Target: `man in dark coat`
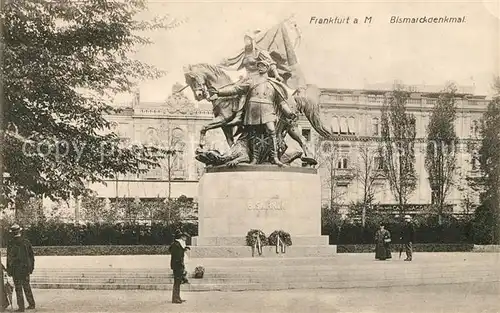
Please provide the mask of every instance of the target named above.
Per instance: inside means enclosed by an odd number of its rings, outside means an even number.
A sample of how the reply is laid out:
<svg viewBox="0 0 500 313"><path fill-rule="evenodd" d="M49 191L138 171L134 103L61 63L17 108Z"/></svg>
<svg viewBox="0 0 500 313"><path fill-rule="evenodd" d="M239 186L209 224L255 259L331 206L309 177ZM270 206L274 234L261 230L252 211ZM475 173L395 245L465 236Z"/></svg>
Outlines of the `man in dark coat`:
<svg viewBox="0 0 500 313"><path fill-rule="evenodd" d="M21 236L22 229L19 225L15 224L10 229L13 239L7 244L7 271L8 275L13 277L13 281L15 286L18 308L17 312L24 312L25 308L23 290L29 305L26 309L35 309L35 303L30 284L30 275L33 272L35 263L34 255L32 247L29 241Z"/></svg>
<svg viewBox="0 0 500 313"><path fill-rule="evenodd" d="M401 237L402 242L404 245L405 250L407 258L403 261L412 261L412 246L415 241L415 229L410 215L405 215L404 220L405 218L405 222L402 228Z"/></svg>
<svg viewBox="0 0 500 313"><path fill-rule="evenodd" d="M172 303L181 303L185 301L180 298L180 286L183 282L187 282L185 270L184 257L184 252L190 248L186 246L186 242L188 235L184 233L178 233L175 237L176 239L172 244L169 249L171 257L171 262L170 264L173 271L174 281L172 295Z"/></svg>

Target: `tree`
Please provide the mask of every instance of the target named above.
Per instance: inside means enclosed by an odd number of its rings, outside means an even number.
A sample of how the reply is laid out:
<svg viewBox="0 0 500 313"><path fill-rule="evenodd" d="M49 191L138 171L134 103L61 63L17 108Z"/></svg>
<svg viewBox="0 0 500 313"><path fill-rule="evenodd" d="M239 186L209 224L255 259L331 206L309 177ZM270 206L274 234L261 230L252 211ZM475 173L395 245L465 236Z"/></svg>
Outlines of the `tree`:
<svg viewBox="0 0 500 313"><path fill-rule="evenodd" d="M500 151L498 147L500 147L500 96L497 95L489 102L487 111L484 114L482 120L481 135L482 139L479 151L479 158L481 170L485 176L483 180L485 190L481 197L482 201L481 208L489 212L483 214L491 217L493 222L490 224L489 231L491 235L491 243L496 244L500 243L500 155ZM495 81L496 92L500 94L500 78L497 77Z"/></svg>
<svg viewBox="0 0 500 313"><path fill-rule="evenodd" d="M394 89L387 97L382 110L381 125L381 135L382 139L381 146L380 155L384 161L384 173L388 180L390 188L399 205L400 216L403 216L405 212L405 206L411 193L416 189L417 178L414 164L415 160L414 146L416 134L415 124L416 122L413 114L407 113L406 106L410 94L400 86L396 85Z"/></svg>
<svg viewBox="0 0 500 313"><path fill-rule="evenodd" d="M117 174L140 173L158 165L158 161L163 158L163 151L152 147L146 148L136 145L122 146L117 135L108 131L110 124L104 115L119 111L110 105L112 98L118 93L131 92L136 83L143 79L154 79L164 74L152 66L130 58L131 53L139 46L149 44L149 39L139 34L145 31L176 26L178 22L161 19L150 21L140 21L135 17L146 8L143 0L40 1L17 0L6 3L3 13L4 23L1 38L4 49L3 83L5 96L2 138L4 170L11 174L4 182L3 193L19 197L38 195L57 200L91 194L87 182L95 183L114 178Z"/></svg>
<svg viewBox="0 0 500 313"><path fill-rule="evenodd" d="M366 143L359 146L358 151L358 165L356 168L355 176L362 188L363 197L359 203L355 204L355 208L361 206L362 226L364 227L366 223L366 209L374 202L377 187L376 182L381 176L380 170L383 168L382 164L377 162L376 158L379 154L378 149L375 149Z"/></svg>
<svg viewBox="0 0 500 313"><path fill-rule="evenodd" d="M104 198L99 198L94 195L82 197L81 204L81 211L83 220L88 221L95 223L112 223L118 220L119 216L115 206L106 206L106 202Z"/></svg>
<svg viewBox="0 0 500 313"><path fill-rule="evenodd" d="M427 140L425 160L425 166L427 171L432 193L432 203L437 206L439 225L442 221L442 214L446 199L454 183L454 178L456 170L457 156L458 138L455 131L454 124L456 117L455 97L456 95L456 86L450 84L440 95L431 114L430 121L427 127Z"/></svg>
<svg viewBox="0 0 500 313"><path fill-rule="evenodd" d="M339 180L343 178L341 174L341 169L339 169L339 162L342 162L337 145L332 141L324 139L318 138L315 143L314 147L316 159L318 160L318 165L317 165L322 173L322 185L328 187L328 205L330 209L335 211L338 213L339 204L343 195L336 186Z"/></svg>

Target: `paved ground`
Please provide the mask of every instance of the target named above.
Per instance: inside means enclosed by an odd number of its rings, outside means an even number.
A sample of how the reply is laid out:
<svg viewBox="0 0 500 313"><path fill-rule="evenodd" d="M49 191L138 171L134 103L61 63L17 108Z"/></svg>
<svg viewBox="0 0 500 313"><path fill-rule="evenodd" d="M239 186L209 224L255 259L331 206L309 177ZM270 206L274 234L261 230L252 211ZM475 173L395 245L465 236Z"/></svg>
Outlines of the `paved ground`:
<svg viewBox="0 0 500 313"><path fill-rule="evenodd" d="M172 304L168 301L171 293L158 291L108 291L54 290L34 290L38 306L36 312L200 312L222 312L226 313L251 312L259 313L286 312L314 313L319 312L331 313L340 312L383 313L398 312L432 312L451 313L500 312L500 283L491 283L388 288L369 289L327 290L296 290L265 292L211 292L181 293L182 297L188 301L181 305Z"/></svg>

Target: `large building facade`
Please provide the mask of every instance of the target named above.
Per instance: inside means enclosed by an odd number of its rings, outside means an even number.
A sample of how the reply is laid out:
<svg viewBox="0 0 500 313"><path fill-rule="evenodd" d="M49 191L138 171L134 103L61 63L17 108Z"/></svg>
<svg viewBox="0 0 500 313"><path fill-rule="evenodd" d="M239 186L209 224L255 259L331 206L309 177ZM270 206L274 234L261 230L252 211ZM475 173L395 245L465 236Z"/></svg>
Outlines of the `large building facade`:
<svg viewBox="0 0 500 313"><path fill-rule="evenodd" d="M191 101L182 93L175 92L182 86L176 85L165 102L155 103L141 102L139 93L132 102L123 106L122 112L108 117L115 132L127 143L159 144L172 150L172 154L162 162L162 166L145 174L122 176L103 185L92 185L99 196L110 199L122 198L135 199L144 199L186 196L196 200L198 181L205 167L194 158L199 139L200 129L213 118L211 104ZM363 199L365 190L362 176L380 172L383 161L375 152L380 143L382 106L386 95L391 86L373 85L361 90L322 89L320 101L323 123L327 124L334 134L331 138L320 138L304 116L300 117L299 124L303 135L320 163L320 171L323 181L323 201L326 206L336 203L345 206ZM472 89L462 88L457 92L455 129L460 141L457 160L458 169L455 180L456 186L449 193L447 203L453 204L453 211L462 211L463 193L460 189L460 180L470 176L478 175L478 165L473 152L466 148L468 143L479 140L479 122L488 102L484 96L475 96ZM440 89L415 85L406 109L416 117L417 140L415 146L415 164L418 180L417 187L408 199L410 204L425 205L432 203L433 197L424 163L426 129ZM380 204L393 204L397 203L383 175L378 175L372 186L374 202ZM207 132L208 146L224 152L228 149L221 129ZM290 142L290 148L299 148L294 142ZM366 164L373 164L367 169Z"/></svg>

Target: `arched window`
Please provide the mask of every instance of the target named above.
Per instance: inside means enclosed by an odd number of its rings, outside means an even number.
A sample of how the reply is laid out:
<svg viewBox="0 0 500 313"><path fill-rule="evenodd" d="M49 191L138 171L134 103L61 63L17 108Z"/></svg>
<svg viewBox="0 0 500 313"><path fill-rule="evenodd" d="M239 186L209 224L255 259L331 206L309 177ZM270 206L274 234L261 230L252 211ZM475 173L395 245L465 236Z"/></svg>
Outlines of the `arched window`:
<svg viewBox="0 0 500 313"><path fill-rule="evenodd" d="M326 154L332 152L333 148L333 146L331 142L329 141L322 141L321 144L321 151Z"/></svg>
<svg viewBox="0 0 500 313"><path fill-rule="evenodd" d="M356 133L355 120L352 116L348 118L348 133L351 135L355 135Z"/></svg>
<svg viewBox="0 0 500 313"><path fill-rule="evenodd" d="M337 116L333 116L332 119L332 129L334 134L339 134L340 132L340 121L338 117Z"/></svg>
<svg viewBox="0 0 500 313"><path fill-rule="evenodd" d="M478 121L477 120L473 120L471 126L471 133L472 137L478 137L480 132L480 126Z"/></svg>
<svg viewBox="0 0 500 313"><path fill-rule="evenodd" d="M348 159L344 157L342 158L340 158L337 163L337 168L340 169L347 169L348 167Z"/></svg>
<svg viewBox="0 0 500 313"><path fill-rule="evenodd" d="M184 131L180 128L174 128L171 133L171 148L173 151L171 162L172 178L175 179L180 179L185 178L185 171L186 167L185 160L185 147L186 145L184 139Z"/></svg>
<svg viewBox="0 0 500 313"><path fill-rule="evenodd" d="M372 135L374 136L378 136L380 132L380 130L379 119L375 117L375 118L372 119Z"/></svg>
<svg viewBox="0 0 500 313"><path fill-rule="evenodd" d="M340 134L347 134L348 132L348 127L347 120L345 116L342 116L340 119Z"/></svg>
<svg viewBox="0 0 500 313"><path fill-rule="evenodd" d="M156 129L151 127L146 130L146 143L149 145L156 145L159 143L159 139L158 132Z"/></svg>

